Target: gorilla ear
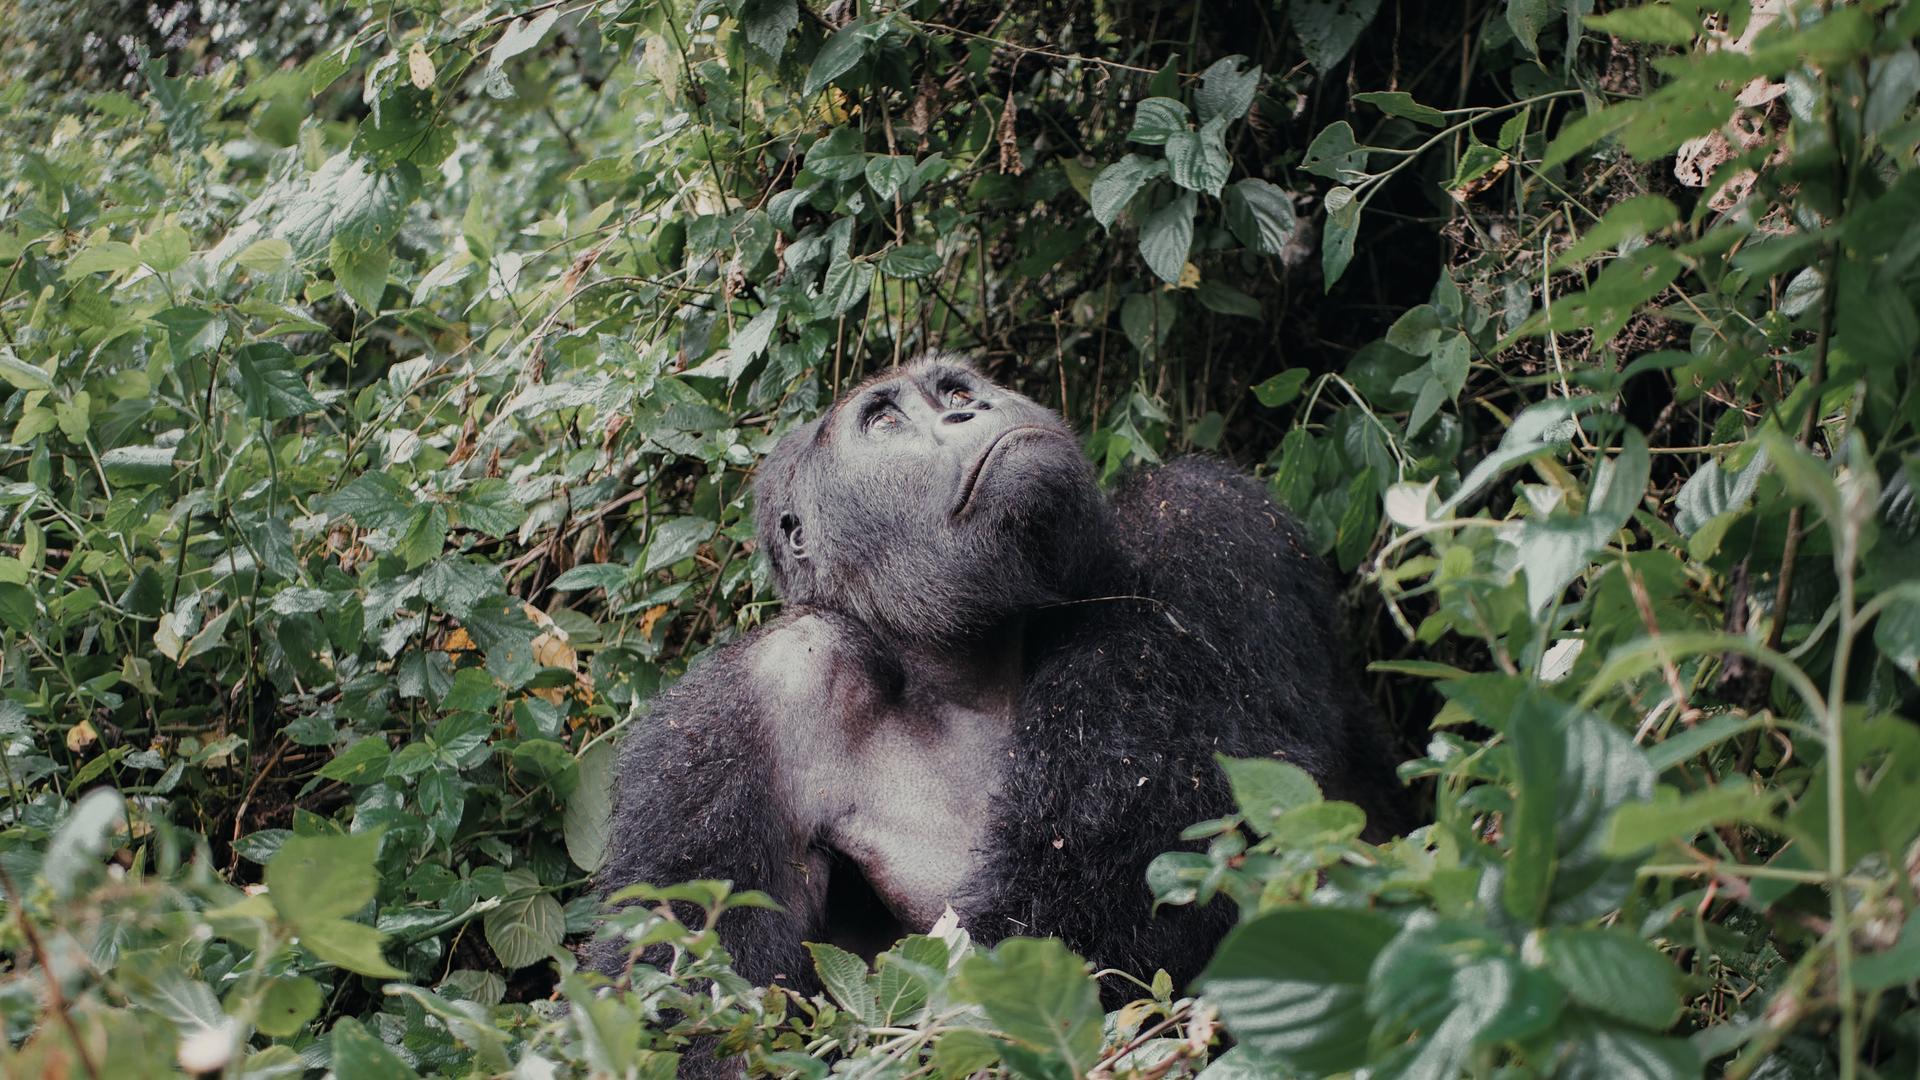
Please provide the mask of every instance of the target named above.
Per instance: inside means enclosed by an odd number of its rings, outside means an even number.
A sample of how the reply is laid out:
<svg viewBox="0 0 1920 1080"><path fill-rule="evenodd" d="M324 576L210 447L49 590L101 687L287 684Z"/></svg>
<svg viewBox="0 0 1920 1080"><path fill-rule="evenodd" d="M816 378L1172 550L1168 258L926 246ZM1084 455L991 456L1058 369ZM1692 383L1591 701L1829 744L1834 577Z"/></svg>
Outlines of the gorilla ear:
<svg viewBox="0 0 1920 1080"><path fill-rule="evenodd" d="M779 525L789 552L795 560L806 560L808 556L803 526L797 516L787 511L780 516Z"/></svg>

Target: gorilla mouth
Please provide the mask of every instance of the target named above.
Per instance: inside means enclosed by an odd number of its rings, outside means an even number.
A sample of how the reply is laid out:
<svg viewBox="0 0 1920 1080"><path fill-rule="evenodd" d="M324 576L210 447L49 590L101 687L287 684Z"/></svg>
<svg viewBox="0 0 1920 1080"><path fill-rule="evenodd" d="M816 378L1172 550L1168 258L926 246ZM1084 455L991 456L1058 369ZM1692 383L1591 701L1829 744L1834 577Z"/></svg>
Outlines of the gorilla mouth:
<svg viewBox="0 0 1920 1080"><path fill-rule="evenodd" d="M956 518L963 516L970 508L980 479L995 454L1016 435L1054 435L1059 434L1048 428L1035 425L1023 425L1010 428L995 436L970 466L964 478L954 507L950 512L950 516Z"/></svg>

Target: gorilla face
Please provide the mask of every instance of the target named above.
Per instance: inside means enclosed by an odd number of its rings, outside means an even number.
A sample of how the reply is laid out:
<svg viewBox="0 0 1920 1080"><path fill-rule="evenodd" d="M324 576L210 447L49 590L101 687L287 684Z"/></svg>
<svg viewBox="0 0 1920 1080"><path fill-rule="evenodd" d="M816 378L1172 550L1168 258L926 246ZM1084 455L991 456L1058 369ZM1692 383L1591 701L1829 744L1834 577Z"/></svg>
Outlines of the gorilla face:
<svg viewBox="0 0 1920 1080"><path fill-rule="evenodd" d="M763 464L756 485L758 540L772 560L777 587L786 601L842 608L875 625L916 639L940 639L984 629L1018 610L1076 594L1104 547L1107 525L1104 501L1072 432L1055 412L984 379L975 369L951 357L934 355L852 389L818 420L786 435Z"/></svg>

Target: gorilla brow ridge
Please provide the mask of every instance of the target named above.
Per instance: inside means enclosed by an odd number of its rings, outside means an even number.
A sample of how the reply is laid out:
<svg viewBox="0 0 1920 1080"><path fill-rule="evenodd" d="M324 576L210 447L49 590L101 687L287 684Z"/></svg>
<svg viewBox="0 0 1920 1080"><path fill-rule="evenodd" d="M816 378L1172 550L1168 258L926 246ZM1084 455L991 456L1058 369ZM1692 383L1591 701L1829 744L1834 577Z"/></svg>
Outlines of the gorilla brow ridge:
<svg viewBox="0 0 1920 1080"><path fill-rule="evenodd" d="M874 386L918 374L937 373L940 378L962 375L977 379L985 378L978 369L964 354L943 350L930 350L901 365L871 375L841 394L821 417L812 441L815 447L823 446L830 442L835 421L847 403L857 399Z"/></svg>

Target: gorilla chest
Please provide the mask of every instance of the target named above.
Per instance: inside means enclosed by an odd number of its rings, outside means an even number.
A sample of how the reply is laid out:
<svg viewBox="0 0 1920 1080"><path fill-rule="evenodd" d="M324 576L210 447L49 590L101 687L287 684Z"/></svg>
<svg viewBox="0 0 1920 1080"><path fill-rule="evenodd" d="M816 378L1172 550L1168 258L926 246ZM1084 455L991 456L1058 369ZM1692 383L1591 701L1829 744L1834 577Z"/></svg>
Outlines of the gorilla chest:
<svg viewBox="0 0 1920 1080"><path fill-rule="evenodd" d="M950 903L958 907L987 840L993 801L999 790L1010 722L1008 711L972 708L945 702L917 702L828 715L815 747L827 751L808 762L791 794L824 843L858 865L873 890L909 932L927 930Z"/></svg>

